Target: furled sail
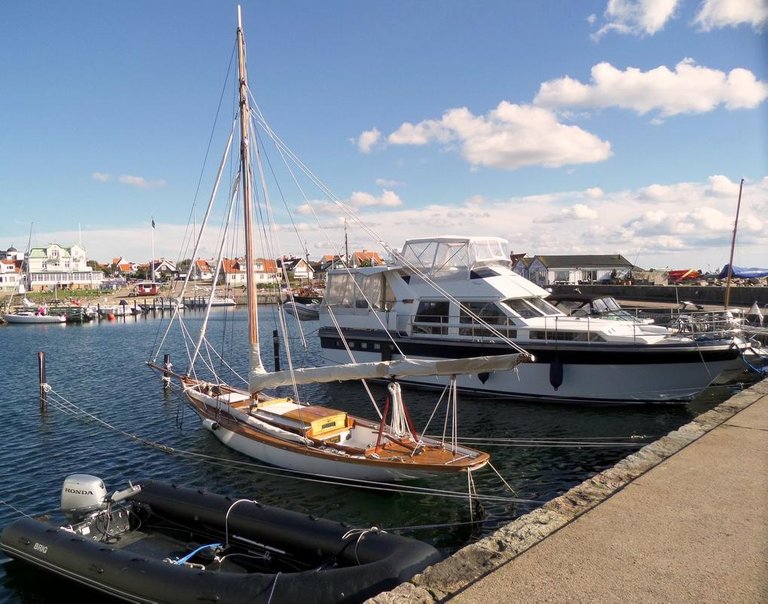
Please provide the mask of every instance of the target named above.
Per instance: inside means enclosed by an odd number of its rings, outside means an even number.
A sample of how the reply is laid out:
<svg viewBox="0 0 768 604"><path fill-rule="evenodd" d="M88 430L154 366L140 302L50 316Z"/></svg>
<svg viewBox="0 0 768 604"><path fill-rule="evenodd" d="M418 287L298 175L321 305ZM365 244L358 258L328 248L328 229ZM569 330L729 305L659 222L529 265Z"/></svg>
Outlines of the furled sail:
<svg viewBox="0 0 768 604"><path fill-rule="evenodd" d="M250 389L252 393L267 389L285 385L368 379L383 379L412 376L442 376L510 370L522 362L531 360L532 356L522 353L486 356L444 360L408 359L304 368L261 374L250 373Z"/></svg>

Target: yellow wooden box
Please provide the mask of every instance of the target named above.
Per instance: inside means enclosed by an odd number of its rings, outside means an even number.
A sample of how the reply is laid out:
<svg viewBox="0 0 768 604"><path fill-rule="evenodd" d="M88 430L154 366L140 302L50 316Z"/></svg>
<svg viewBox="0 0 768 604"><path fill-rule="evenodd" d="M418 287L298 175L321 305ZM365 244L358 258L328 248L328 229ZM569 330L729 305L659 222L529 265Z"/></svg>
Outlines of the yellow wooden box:
<svg viewBox="0 0 768 604"><path fill-rule="evenodd" d="M302 422L308 427L307 436L321 437L326 433L345 428L347 419L347 413L342 411L318 406L308 406L285 413L283 416Z"/></svg>

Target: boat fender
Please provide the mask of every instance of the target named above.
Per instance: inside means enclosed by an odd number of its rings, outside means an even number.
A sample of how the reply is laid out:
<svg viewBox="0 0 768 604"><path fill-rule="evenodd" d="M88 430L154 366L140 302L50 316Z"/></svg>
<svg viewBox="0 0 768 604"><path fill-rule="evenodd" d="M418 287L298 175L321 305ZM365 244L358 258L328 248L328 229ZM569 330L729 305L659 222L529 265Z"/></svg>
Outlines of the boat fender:
<svg viewBox="0 0 768 604"><path fill-rule="evenodd" d="M203 427L212 432L217 430L219 428L219 424L216 422L210 419L204 419L202 422Z"/></svg>
<svg viewBox="0 0 768 604"><path fill-rule="evenodd" d="M478 374L478 379L482 382L480 383L485 384L487 380L488 380L490 376L490 372L483 372Z"/></svg>
<svg viewBox="0 0 768 604"><path fill-rule="evenodd" d="M562 384L563 382L563 364L559 357L555 357L550 364L550 368L549 377L550 383L556 391Z"/></svg>

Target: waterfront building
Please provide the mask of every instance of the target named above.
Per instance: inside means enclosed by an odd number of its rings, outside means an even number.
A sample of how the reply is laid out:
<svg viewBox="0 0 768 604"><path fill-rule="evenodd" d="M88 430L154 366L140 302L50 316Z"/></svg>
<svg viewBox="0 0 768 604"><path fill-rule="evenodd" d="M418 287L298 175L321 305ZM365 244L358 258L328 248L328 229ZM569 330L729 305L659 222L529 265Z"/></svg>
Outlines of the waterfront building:
<svg viewBox="0 0 768 604"><path fill-rule="evenodd" d="M244 287L246 282L246 277L245 258L240 258L234 259L224 258L222 261L222 270L218 281L231 288L240 287ZM260 286L277 283L277 264L275 260L262 258L256 258L254 261L254 274L256 286Z"/></svg>
<svg viewBox="0 0 768 604"><path fill-rule="evenodd" d="M620 254L611 255L537 255L533 257L528 268L528 278L539 286L558 284L597 283L626 278L632 271L638 268Z"/></svg>
<svg viewBox="0 0 768 604"><path fill-rule="evenodd" d="M296 280L303 281L311 281L314 277L314 269L308 261L303 258L291 257L278 260L278 265Z"/></svg>
<svg viewBox="0 0 768 604"><path fill-rule="evenodd" d="M99 289L104 278L103 271L96 271L87 264L87 258L85 250L78 245L67 247L54 243L44 247L32 247L26 259L25 277L26 281L25 286L28 291L53 291L64 288L73 289Z"/></svg>
<svg viewBox="0 0 768 604"><path fill-rule="evenodd" d="M111 264L113 277L120 277L127 278L138 270L138 266L136 263L132 262L121 256L113 258Z"/></svg>
<svg viewBox="0 0 768 604"><path fill-rule="evenodd" d="M22 262L12 259L4 258L0 260L0 293L13 293L18 291L18 287L21 282L21 266Z"/></svg>

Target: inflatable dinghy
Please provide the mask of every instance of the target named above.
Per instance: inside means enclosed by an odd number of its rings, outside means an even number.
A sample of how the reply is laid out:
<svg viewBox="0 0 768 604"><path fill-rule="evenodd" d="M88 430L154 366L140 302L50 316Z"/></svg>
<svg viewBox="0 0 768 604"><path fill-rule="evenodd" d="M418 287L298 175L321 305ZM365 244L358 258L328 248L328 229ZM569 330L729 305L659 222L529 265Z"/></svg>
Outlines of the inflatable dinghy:
<svg viewBox="0 0 768 604"><path fill-rule="evenodd" d="M3 529L0 546L8 556L117 598L137 602L185 603L203 601L225 603L287 602L316 603L360 602L398 585L441 558L437 550L430 545L373 528L361 529L243 499L235 499L198 489L148 481L133 485L109 496L102 480L92 475L74 474L65 479L61 495L61 510L67 518L59 525L48 519L21 518Z"/></svg>

